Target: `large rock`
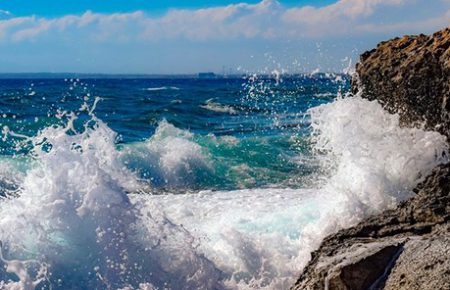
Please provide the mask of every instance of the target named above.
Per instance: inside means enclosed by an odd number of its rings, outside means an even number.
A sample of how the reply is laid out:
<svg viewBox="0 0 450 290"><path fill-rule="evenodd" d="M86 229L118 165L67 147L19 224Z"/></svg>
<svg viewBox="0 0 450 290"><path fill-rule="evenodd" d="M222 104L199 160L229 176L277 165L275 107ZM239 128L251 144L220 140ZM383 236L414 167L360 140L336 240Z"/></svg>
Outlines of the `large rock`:
<svg viewBox="0 0 450 290"><path fill-rule="evenodd" d="M331 290L396 289L450 289L450 164L438 166L415 190L416 194L413 198L400 204L397 208L372 217L352 228L343 230L325 239L304 270L293 289L327 289ZM390 112L400 114L402 126L421 126L438 131L450 138L450 29L447 28L430 36L407 36L380 43L376 49L363 54L356 68L359 77L353 80L353 92L363 89L362 96L372 100L376 99Z"/></svg>
<svg viewBox="0 0 450 290"><path fill-rule="evenodd" d="M365 97L371 100L378 100L389 111L393 113L399 113L403 124L424 124L427 129L436 130L450 137L450 28L446 28L430 36L421 35L417 36L407 36L380 43L377 48L364 53L356 67L358 78L354 78L353 93L363 87Z"/></svg>

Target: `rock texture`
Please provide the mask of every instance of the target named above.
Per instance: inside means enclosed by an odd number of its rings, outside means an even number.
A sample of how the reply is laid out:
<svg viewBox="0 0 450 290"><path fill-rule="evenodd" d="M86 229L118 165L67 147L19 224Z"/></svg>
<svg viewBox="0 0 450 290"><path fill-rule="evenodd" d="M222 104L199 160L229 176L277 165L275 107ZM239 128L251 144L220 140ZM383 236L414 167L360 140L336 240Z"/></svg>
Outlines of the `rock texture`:
<svg viewBox="0 0 450 290"><path fill-rule="evenodd" d="M292 289L328 289L332 290L387 289L391 290L408 289L450 289L450 163L438 167L414 190L416 194L413 198L400 204L397 208L372 217L352 228L344 230L326 238L318 250L312 254L312 258ZM379 100L386 110L400 114L403 126L422 126L439 131L450 139L450 29L446 28L430 36L407 36L380 43L376 49L363 54L356 68L359 77L353 80L353 92L363 87L363 97Z"/></svg>
<svg viewBox="0 0 450 290"><path fill-rule="evenodd" d="M407 36L380 43L377 48L364 53L356 67L356 71L360 78L354 78L353 93L361 87L363 88L365 97L371 100L378 100L390 112L400 114L403 124L424 123L427 129L436 130L449 137L450 134L450 28L446 28L430 36L423 35L415 36Z"/></svg>

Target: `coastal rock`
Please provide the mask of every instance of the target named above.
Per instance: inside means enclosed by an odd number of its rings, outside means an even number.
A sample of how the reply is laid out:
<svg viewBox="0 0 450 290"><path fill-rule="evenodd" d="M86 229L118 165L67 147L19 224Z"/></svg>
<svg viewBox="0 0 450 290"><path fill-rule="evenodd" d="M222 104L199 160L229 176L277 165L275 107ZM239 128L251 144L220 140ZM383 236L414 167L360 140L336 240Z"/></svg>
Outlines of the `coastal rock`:
<svg viewBox="0 0 450 290"><path fill-rule="evenodd" d="M424 124L426 129L436 130L445 135L450 137L450 28L446 28L430 36L423 35L415 36L407 36L380 43L377 48L362 54L359 62L356 67L358 78L353 79L353 93L362 88L364 92L364 97L371 100L378 100L390 113L399 113L401 122L406 125L415 124Z"/></svg>
<svg viewBox="0 0 450 290"><path fill-rule="evenodd" d="M403 251L397 260L385 284L384 289L389 290L405 289L418 290L450 289L450 262L448 258L450 255L450 237L449 233L450 228L448 224L437 227L430 235L409 241L404 247Z"/></svg>
<svg viewBox="0 0 450 290"><path fill-rule="evenodd" d="M354 227L340 231L324 240L319 249L312 254L312 258L295 284L292 289L328 290L399 289L450 289L450 219L450 163L436 167L424 181L415 188L415 197L399 204L397 208L369 218ZM399 113L402 126L421 126L427 129L436 130L450 138L450 29L446 28L430 36L407 36L380 43L376 49L363 54L356 68L358 75L353 81L352 91L356 93L359 88L363 89L362 96L371 100L378 100L390 113Z"/></svg>

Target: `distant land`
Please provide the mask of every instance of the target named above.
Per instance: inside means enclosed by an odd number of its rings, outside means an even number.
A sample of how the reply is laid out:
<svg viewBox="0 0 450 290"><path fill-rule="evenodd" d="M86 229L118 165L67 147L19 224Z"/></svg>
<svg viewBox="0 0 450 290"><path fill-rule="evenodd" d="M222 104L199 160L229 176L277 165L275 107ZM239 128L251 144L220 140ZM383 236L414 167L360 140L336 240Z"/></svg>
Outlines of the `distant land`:
<svg viewBox="0 0 450 290"><path fill-rule="evenodd" d="M0 73L0 79L58 79L71 78L94 79L198 79L224 79L229 78L233 79L238 78L243 78L253 74L233 74L227 75L210 73L186 74L115 74L93 73L52 73L45 72L41 73ZM280 75L284 78L299 78L310 77L323 78L339 76L347 76L347 74L339 73L323 73L307 73L285 74ZM258 78L273 78L276 76L272 74L258 74Z"/></svg>

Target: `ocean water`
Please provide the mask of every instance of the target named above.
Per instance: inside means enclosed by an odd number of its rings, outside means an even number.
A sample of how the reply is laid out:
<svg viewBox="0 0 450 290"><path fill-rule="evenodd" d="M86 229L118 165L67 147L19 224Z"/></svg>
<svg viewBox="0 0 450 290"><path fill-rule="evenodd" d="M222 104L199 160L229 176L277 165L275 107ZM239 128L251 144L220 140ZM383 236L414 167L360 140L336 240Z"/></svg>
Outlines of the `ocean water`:
<svg viewBox="0 0 450 290"><path fill-rule="evenodd" d="M243 78L213 79L180 78L154 79L62 79L0 79L0 120L2 131L0 146L0 227L1 257L0 284L2 289L289 289L325 235L355 224L370 215L395 206L398 202L412 196L412 189L437 165L448 161L448 144L440 134L415 128L400 128L398 116L386 113L378 103L365 100L359 96L345 96L349 86L349 76L321 75L275 78L254 75Z"/></svg>

